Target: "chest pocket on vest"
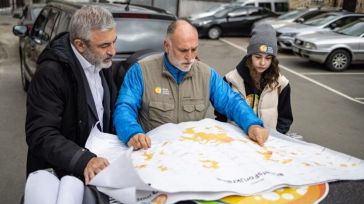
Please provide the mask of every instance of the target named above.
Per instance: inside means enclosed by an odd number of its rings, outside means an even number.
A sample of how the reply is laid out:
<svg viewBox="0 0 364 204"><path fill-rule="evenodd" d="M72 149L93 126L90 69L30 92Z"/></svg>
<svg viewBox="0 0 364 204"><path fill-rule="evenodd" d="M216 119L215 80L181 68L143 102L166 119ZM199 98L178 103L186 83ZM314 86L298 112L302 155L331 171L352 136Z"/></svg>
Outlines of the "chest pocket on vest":
<svg viewBox="0 0 364 204"><path fill-rule="evenodd" d="M207 106L201 101L199 102L195 101L195 103L191 104L191 101L187 100L189 101L184 101L183 106L183 120L186 121L202 120L205 116Z"/></svg>
<svg viewBox="0 0 364 204"><path fill-rule="evenodd" d="M151 101L149 104L149 115L150 119L161 123L171 122L175 122L174 112L174 108L175 108L174 104L170 103L155 102Z"/></svg>

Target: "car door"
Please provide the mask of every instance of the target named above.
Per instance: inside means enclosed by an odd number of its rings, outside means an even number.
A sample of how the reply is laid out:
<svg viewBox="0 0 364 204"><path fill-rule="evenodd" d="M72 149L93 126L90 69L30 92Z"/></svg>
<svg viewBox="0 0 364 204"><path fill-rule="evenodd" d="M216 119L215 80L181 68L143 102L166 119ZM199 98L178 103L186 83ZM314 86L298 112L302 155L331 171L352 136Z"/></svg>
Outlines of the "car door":
<svg viewBox="0 0 364 204"><path fill-rule="evenodd" d="M57 21L59 14L59 10L49 7L45 7L41 12L38 17L33 27L31 35L28 42L26 42L25 47L25 52L24 64L28 74L31 79L36 71L36 63L39 56L46 46L51 39L54 26Z"/></svg>
<svg viewBox="0 0 364 204"><path fill-rule="evenodd" d="M246 22L248 17L248 12L249 12L248 8L237 8L239 9L235 9L227 14L227 21L225 26L225 30L227 34L234 35L245 33L246 27Z"/></svg>
<svg viewBox="0 0 364 204"><path fill-rule="evenodd" d="M359 42L359 51L357 52L357 56L356 60L361 62L362 64L364 61L364 32L360 35Z"/></svg>

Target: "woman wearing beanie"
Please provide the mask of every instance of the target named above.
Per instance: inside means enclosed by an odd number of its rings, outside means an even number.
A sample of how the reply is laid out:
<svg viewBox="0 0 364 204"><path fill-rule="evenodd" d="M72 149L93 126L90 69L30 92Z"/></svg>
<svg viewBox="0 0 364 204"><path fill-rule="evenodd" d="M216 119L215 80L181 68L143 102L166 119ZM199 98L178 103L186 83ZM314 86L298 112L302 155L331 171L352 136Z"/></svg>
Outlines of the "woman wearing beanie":
<svg viewBox="0 0 364 204"><path fill-rule="evenodd" d="M254 111L263 121L265 126L275 129L281 133L286 134L288 131L293 121L290 98L290 91L291 93L289 82L279 71L277 55L277 44L276 33L272 26L266 24L262 24L256 26L253 30L249 45L247 49L247 54L237 66L234 70L225 75L224 80L226 80L235 91L239 92ZM215 111L216 118L217 120L226 122L227 118Z"/></svg>

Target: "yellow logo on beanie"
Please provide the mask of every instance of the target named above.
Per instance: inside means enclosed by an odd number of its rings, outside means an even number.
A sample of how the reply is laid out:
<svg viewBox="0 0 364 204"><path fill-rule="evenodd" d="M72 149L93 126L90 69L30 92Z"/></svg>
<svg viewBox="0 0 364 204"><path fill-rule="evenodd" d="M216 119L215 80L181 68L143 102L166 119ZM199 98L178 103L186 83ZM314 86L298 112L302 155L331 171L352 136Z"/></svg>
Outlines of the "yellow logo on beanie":
<svg viewBox="0 0 364 204"><path fill-rule="evenodd" d="M268 54L273 55L274 55L274 52L273 47L269 46L265 44L261 44L259 47L259 52Z"/></svg>
<svg viewBox="0 0 364 204"><path fill-rule="evenodd" d="M260 52L266 53L268 48L267 45L263 44L261 46L260 44L259 51Z"/></svg>

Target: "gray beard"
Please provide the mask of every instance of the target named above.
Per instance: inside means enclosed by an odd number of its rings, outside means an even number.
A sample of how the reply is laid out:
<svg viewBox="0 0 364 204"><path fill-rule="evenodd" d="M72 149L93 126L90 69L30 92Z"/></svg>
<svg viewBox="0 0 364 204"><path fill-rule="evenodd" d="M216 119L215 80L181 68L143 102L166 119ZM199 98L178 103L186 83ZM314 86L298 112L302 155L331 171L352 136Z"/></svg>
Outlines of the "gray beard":
<svg viewBox="0 0 364 204"><path fill-rule="evenodd" d="M95 55L87 48L84 53L83 57L90 63L96 66L96 67L105 68L110 68L112 64L112 61L105 63L101 57Z"/></svg>

